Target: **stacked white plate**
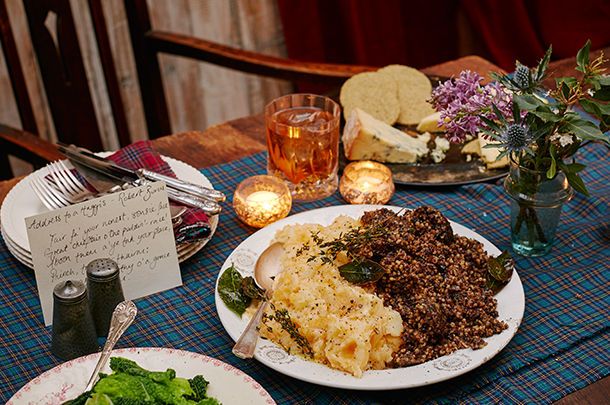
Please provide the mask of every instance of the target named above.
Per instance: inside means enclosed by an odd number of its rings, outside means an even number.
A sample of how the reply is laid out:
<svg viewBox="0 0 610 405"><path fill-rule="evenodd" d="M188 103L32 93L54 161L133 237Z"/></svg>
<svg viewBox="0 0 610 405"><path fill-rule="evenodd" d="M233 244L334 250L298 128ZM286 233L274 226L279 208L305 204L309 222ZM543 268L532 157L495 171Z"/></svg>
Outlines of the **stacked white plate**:
<svg viewBox="0 0 610 405"><path fill-rule="evenodd" d="M15 258L29 268L33 268L33 262L25 224L25 218L49 211L38 198L30 186L31 176L45 176L49 170L45 167L29 175L19 182L7 195L0 209L0 228L2 236L9 250ZM212 188L212 185L206 177L193 167L179 160L163 156L162 158L167 162L179 179L207 187ZM194 255L207 243L209 239L201 241L177 245L178 260L182 262ZM218 223L218 216L212 216L210 220L212 236L215 231Z"/></svg>

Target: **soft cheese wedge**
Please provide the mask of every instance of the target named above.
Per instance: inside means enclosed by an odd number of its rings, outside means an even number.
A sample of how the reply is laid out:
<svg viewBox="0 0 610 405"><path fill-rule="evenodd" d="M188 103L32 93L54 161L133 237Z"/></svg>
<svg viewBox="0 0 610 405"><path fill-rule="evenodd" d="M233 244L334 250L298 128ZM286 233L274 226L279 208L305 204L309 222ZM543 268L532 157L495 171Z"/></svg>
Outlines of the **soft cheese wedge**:
<svg viewBox="0 0 610 405"><path fill-rule="evenodd" d="M438 123L440 119L441 114L440 112L436 112L423 118L422 119L417 126L417 131L422 133L427 132L442 132L446 130L444 126L439 126Z"/></svg>
<svg viewBox="0 0 610 405"><path fill-rule="evenodd" d="M505 156L498 160L497 159L500 153L500 149L494 147L490 148L486 148L485 145L491 143L479 134L478 139L475 139L465 144L461 151L462 154L475 154L481 157L481 158L485 163L488 169L502 168L503 167L508 166L509 162L508 157Z"/></svg>
<svg viewBox="0 0 610 405"><path fill-rule="evenodd" d="M372 160L393 163L413 163L428 153L427 142L431 139L428 133L413 137L377 119L360 109L354 108L349 115L344 129L342 139L344 146L346 158L350 160Z"/></svg>

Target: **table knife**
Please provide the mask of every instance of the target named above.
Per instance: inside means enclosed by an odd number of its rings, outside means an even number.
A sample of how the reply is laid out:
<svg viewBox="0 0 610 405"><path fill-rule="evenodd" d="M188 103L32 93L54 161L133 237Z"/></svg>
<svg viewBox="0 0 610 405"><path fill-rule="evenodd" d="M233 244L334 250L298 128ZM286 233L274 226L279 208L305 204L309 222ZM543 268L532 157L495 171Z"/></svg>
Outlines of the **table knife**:
<svg viewBox="0 0 610 405"><path fill-rule="evenodd" d="M127 183L123 185L119 185L116 181L111 181L105 176L97 172L86 167L75 161L71 161L72 164L78 172L90 185L94 187L97 192L97 196L122 190L123 189L131 183ZM172 222L176 222L181 221L181 215L185 212L186 208L181 205L175 205L171 204L169 205Z"/></svg>
<svg viewBox="0 0 610 405"><path fill-rule="evenodd" d="M144 183L139 179L133 179L115 174L103 172L82 164L80 161L73 159L68 154L68 158L82 177L94 187L99 192L110 192L115 190L122 189L129 185L138 186ZM170 200L174 202L182 204L189 207L198 208L209 214L214 215L220 213L221 209L220 205L216 201L204 200L196 197L170 188L166 188Z"/></svg>
<svg viewBox="0 0 610 405"><path fill-rule="evenodd" d="M225 201L226 197L222 192L161 174L142 168L134 170L121 166L110 160L98 156L84 148L78 147L74 145L68 145L61 143L57 143L58 150L70 158L97 171L114 175L115 177L128 178L135 180L139 178L144 178L151 181L164 181L167 185L169 190L172 188L204 199L219 202Z"/></svg>

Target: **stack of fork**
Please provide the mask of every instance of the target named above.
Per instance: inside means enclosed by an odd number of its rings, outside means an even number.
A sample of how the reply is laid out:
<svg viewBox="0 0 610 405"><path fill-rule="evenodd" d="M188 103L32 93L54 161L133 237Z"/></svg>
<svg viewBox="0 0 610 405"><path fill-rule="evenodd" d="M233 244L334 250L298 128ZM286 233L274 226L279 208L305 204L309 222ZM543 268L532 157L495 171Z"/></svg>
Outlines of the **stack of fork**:
<svg viewBox="0 0 610 405"><path fill-rule="evenodd" d="M87 188L84 184L73 172L72 168L64 161L59 160L51 163L45 166L46 170L40 171L40 174L31 176L30 186L43 204L50 210L53 210L65 207L95 198L101 195L111 193L122 190L124 188L118 185L101 193L97 193ZM170 212L172 221L174 228L178 226L182 223L182 214L186 211L185 207L170 205ZM125 185L125 187L130 187L130 185Z"/></svg>

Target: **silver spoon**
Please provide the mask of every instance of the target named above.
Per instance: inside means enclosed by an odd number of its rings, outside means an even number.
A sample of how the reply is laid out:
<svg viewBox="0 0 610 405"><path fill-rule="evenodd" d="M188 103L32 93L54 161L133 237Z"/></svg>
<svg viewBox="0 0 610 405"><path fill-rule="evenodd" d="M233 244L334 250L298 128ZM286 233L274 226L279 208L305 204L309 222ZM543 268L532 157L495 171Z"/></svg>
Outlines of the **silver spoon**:
<svg viewBox="0 0 610 405"><path fill-rule="evenodd" d="M274 278L281 270L280 259L284 251L282 243L277 242L272 244L263 251L256 261L254 272L254 278L259 287L265 290L265 295L267 299L262 301L257 310L249 322L231 351L237 356L244 359L253 357L254 352L259 334L258 327L268 303L268 299L272 296Z"/></svg>
<svg viewBox="0 0 610 405"><path fill-rule="evenodd" d="M115 345L121 336L134 320L137 313L137 309L135 305L132 301L123 301L118 304L113 312L110 324L108 336L100 357L90 378L84 391L90 391L93 387L98 378L99 373L104 366L110 356L112 350Z"/></svg>

